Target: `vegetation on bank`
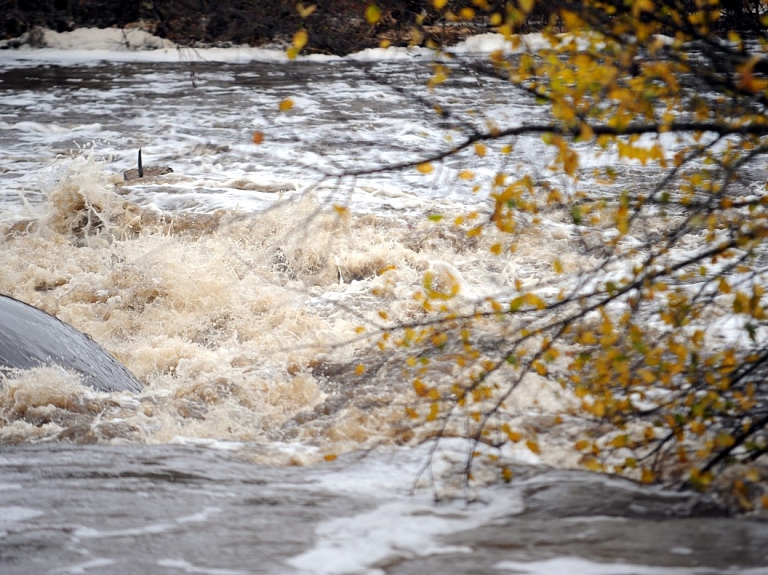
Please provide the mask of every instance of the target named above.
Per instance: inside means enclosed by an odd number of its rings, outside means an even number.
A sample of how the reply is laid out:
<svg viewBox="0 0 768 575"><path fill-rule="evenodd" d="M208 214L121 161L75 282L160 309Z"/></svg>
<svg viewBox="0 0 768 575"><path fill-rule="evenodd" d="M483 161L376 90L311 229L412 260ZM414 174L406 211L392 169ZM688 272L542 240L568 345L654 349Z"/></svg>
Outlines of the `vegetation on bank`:
<svg viewBox="0 0 768 575"><path fill-rule="evenodd" d="M427 0L387 0L381 20L374 26L363 17L370 2L363 0L323 0L301 3L294 0L223 0L216 2L201 0L136 0L132 2L117 0L32 0L25 2L5 0L0 3L0 38L17 38L39 26L61 32L81 27L125 27L138 26L181 45L216 44L226 43L260 45L289 42L298 29L307 29L309 40L305 50L309 52L344 54L378 46L385 39L396 45L406 45L414 40L414 27L430 28L440 19L440 13ZM488 24L481 21L446 32L457 39ZM440 34L436 31L427 34Z"/></svg>
<svg viewBox="0 0 768 575"><path fill-rule="evenodd" d="M259 45L289 42L298 29L307 30L306 53L345 54L381 45L447 45L476 33L497 30L500 22L493 19L493 14L509 14L520 6L530 4L524 18L515 18L515 32L540 31L554 24L563 30L568 27L561 19L561 9L593 10L592 3L551 0L518 3L504 0L449 1L413 0L390 0L375 2L367 0L324 0L297 2L293 0L222 0L214 3L202 0L42 0L0 0L0 39L17 38L39 27L62 32L82 27L140 27L182 45L229 43ZM725 0L719 4L720 16L713 28L713 32L739 31L757 33L765 28L760 19L764 3L757 0ZM667 6L681 14L694 15L701 3L694 0L679 0L675 2L657 2L658 6ZM375 7L379 14L375 21L365 15L369 7Z"/></svg>

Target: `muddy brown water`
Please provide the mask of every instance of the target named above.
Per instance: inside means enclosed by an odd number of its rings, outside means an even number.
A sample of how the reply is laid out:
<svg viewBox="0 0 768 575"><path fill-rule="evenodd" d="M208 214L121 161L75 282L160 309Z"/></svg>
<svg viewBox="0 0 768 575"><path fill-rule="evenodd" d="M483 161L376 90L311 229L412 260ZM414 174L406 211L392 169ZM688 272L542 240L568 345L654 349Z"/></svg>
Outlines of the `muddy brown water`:
<svg viewBox="0 0 768 575"><path fill-rule="evenodd" d="M336 319L317 295L337 288L337 274L370 282L378 260L332 270L330 281L307 271L310 264L274 248L275 274L268 291L249 274L256 249L273 249L257 232L262 221L209 234L201 245L163 233L132 244L80 245L83 237L23 238L0 246L17 279L6 282L60 312L122 354L151 390L140 400L92 397L78 387L62 398L45 389L41 399L16 397L4 412L5 442L0 448L0 574L338 573L403 574L547 573L648 574L768 573L768 523L726 515L713 503L687 493L670 493L580 472L516 467L519 476L508 486L488 487L477 503L432 503L427 488L411 496L405 488L420 466L392 464L384 474L404 477L395 489L379 489L375 481L350 490L356 470L388 456L370 448L380 429L402 419L401 411L378 420L382 403L401 401L395 382L358 392L377 399L353 405L343 379L291 372L308 357L279 359L266 367L258 361L270 338L225 357L234 342L269 335L301 338L314 331L325 337ZM0 207L20 210L20 191L32 205L46 205L45 186L55 188L59 172L38 179L59 154L79 154L79 146L98 139L97 152L114 175L133 167L139 145L153 163L172 166L182 179L121 189L121 196L143 206L155 203L167 210L215 212L219 198L248 186L242 183L214 186L227 179L247 178L250 191L289 191L291 178L348 165L368 165L440 147L448 131L478 119L478 102L497 108L520 95L470 75L450 80L443 97L453 116L424 120L429 94L420 88L431 72L430 62L418 62L249 64L182 63L1 66ZM406 255L400 283L411 281L436 257L446 257L454 236L420 228L420 221L385 206L361 223L368 253L386 244ZM391 524L394 533L411 521L465 519L497 507L491 519L467 528L461 523L431 536L431 546L419 547L372 530L385 552L369 559L358 554L349 570L320 561L312 566L295 558L350 553L366 542L366 531L354 527L367 516L393 521L384 511L392 502L414 508ZM275 315L274 290L306 276L316 310ZM323 461L322 451L306 458L262 456L259 450L274 439L305 441L305 447L347 452L334 461ZM445 193L460 197L466 190L395 174L388 183L403 186L431 201ZM192 302L214 296L229 281L245 285L198 317ZM188 439L240 441L231 451L174 444ZM288 96L298 101L296 111L282 116L277 105ZM252 131L261 129L272 146L253 147ZM536 155L537 147L520 147L516 162ZM521 102L517 114L539 114L538 107ZM455 245L456 258L469 258L472 246ZM236 323L246 314L269 320L261 324ZM329 526L351 526L335 542ZM423 457L418 448L397 448L411 457ZM376 313L375 304L366 303L359 313ZM253 199L255 212L272 202ZM203 276L209 283L184 292ZM67 439L97 444L73 446ZM234 253L233 263L215 265ZM19 265L20 253L34 260ZM503 507L510 494L518 504Z"/></svg>

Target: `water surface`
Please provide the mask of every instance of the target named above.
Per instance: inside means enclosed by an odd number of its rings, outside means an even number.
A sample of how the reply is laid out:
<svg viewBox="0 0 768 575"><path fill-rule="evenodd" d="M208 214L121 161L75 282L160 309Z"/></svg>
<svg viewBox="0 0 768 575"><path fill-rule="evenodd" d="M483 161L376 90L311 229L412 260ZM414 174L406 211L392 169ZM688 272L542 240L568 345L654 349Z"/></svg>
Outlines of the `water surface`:
<svg viewBox="0 0 768 575"><path fill-rule="evenodd" d="M40 307L87 333L119 358L146 386L140 395L96 393L62 370L38 367L6 379L0 392L0 570L4 573L638 573L766 573L768 528L757 520L725 517L713 501L560 469L579 466L568 435L541 434L542 455L516 445L499 454L517 473L511 485L499 484L497 466L479 464L470 490L458 480L469 446L447 440L424 474L430 434L403 415L415 397L398 352L377 353L375 343L356 334L381 328L383 309L394 323L425 317L413 294L422 288L425 274L461 285L456 305L472 307L484 298L514 293L515 283L546 285L556 258L570 271L595 264L599 256L585 251L561 214L548 214L541 226L521 229L517 253L489 259L489 248L500 239L491 232L473 240L466 232L474 223L454 219L470 210L487 219L490 190L457 177L460 169L472 168L482 183L504 168L563 183L538 168L550 152L538 138L518 139L510 156L463 154L425 176L413 169L338 179L340 171L396 163L440 150L493 120L504 127L542 116L543 110L506 85L465 70L434 93L423 87L432 70L429 59L231 64L203 62L20 64L0 61L0 291ZM505 408L514 424L545 426L549 416L572 401L567 392L531 374ZM147 165L172 166L174 173L150 181L123 182L122 171L133 167L139 146ZM616 156L589 152L589 168L613 163ZM279 104L290 97L294 108L282 113ZM499 327L488 324L488 338L497 336ZM435 114L435 103L451 114Z"/></svg>

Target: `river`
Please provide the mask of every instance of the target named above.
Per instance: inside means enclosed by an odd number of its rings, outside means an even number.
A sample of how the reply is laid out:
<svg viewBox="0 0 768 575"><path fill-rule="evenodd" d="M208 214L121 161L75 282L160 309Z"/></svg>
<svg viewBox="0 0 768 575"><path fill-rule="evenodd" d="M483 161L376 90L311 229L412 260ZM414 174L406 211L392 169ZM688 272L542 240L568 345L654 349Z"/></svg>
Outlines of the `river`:
<svg viewBox="0 0 768 575"><path fill-rule="evenodd" d="M556 216L521 233L518 251L503 258L486 257L494 237L469 238L460 214L489 212L488 189L472 190L503 168L535 172L550 152L538 138L520 139L509 156L467 152L424 175L413 169L340 179L341 170L372 168L428 155L493 122L503 128L545 113L513 89L462 66L461 54L449 63L456 71L436 93L426 89L433 61L423 52L287 61L231 49L216 52L0 51L0 292L36 305L89 334L122 361L146 386L141 395L96 393L62 370L41 367L6 378L0 391L0 573L53 573L441 573L628 574L768 573L768 524L753 518L729 517L711 500L575 470L578 459L565 436L543 437L541 455L518 446L505 454L516 473L510 484L499 482L496 466L478 464L473 486L456 480L469 448L461 439L444 439L433 454L429 432L409 424L403 412L414 391L401 373L403 358L393 351L378 357L373 342L355 334L381 326L381 310L394 322L411 320L423 312L414 298L427 271L457 283L467 303L508 291L517 281L546 283L556 258L567 267L588 258ZM558 388L532 375L512 401L520 421L543 422L569 400ZM134 168L139 147L145 166L170 166L174 172L148 180L124 181L123 171ZM584 149L589 169L617 160ZM477 180L459 178L462 169L473 169Z"/></svg>

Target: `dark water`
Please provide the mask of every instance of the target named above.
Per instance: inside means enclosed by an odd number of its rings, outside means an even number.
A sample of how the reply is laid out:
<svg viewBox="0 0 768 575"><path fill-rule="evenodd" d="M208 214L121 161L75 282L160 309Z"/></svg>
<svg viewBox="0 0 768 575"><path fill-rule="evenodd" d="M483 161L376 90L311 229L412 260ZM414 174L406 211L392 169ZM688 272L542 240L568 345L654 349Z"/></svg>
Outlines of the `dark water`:
<svg viewBox="0 0 768 575"><path fill-rule="evenodd" d="M365 507L367 502L315 489L304 473L249 465L209 450L172 447L74 448L63 445L4 449L0 457L4 490L0 492L3 535L0 544L0 571L7 574L75 572L74 566L91 564L84 570L89 573L172 573L178 569L163 566L163 562L184 561L191 565L251 573L279 573L289 568L282 561L311 545L314 525L330 515L354 513ZM2 512L18 507L39 510L40 516L17 522Z"/></svg>
<svg viewBox="0 0 768 575"><path fill-rule="evenodd" d="M5 447L0 455L0 571L5 574L62 573L300 573L286 561L311 549L317 543L316 527L326 520L370 513L394 495L329 489L320 479L347 474L366 463L345 458L321 468L276 468L254 465L216 450L174 446L77 447L64 445ZM764 573L767 564L768 525L763 522L723 517L716 508L685 494L663 493L578 472L551 472L529 477L503 489L519 494L524 508L500 514L492 523L435 539L447 551L424 555L392 549L389 557L355 573L509 573L498 565L532 561L531 569L543 569L553 558L568 557L572 568L597 573L662 573L644 566L688 568L670 573ZM456 504L455 515L481 511L486 503ZM435 516L446 515L446 503L434 505ZM314 573L340 572L319 563ZM626 564L614 571L602 564ZM366 532L359 532L360 543L366 542Z"/></svg>

